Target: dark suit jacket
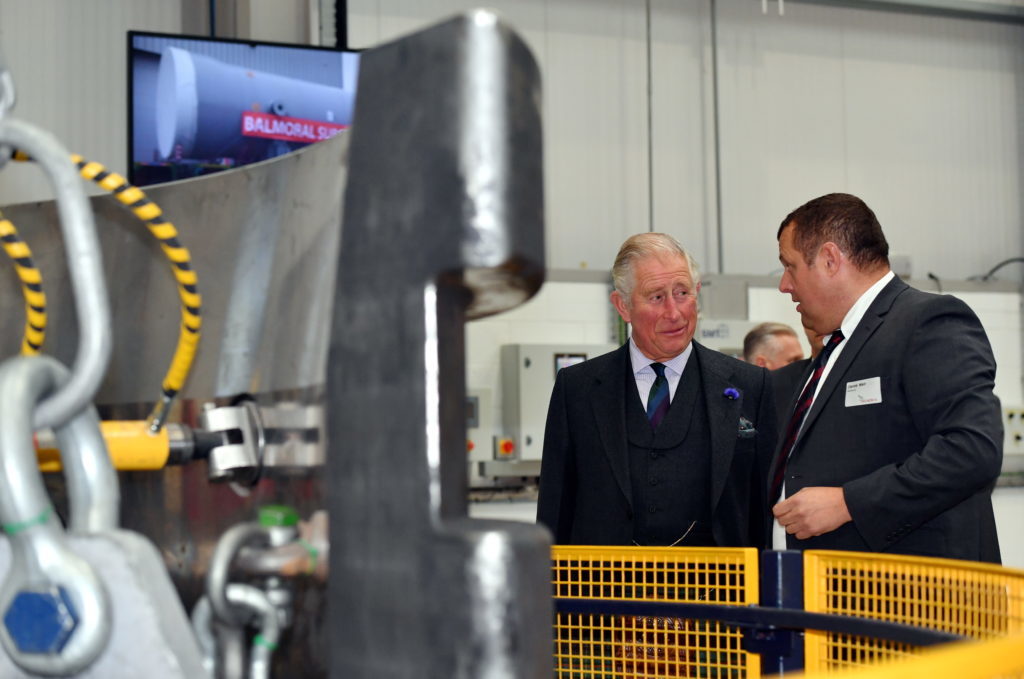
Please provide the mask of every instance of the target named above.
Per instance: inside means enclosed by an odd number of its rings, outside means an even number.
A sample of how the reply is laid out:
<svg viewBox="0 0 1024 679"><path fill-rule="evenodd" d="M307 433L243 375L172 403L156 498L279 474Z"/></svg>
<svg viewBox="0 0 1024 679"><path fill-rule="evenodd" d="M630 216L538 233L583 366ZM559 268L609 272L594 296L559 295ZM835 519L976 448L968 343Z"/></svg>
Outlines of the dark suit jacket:
<svg viewBox="0 0 1024 679"><path fill-rule="evenodd" d="M778 431L780 439L785 436L785 431L792 412L793 405L808 378L812 359L805 358L769 372L769 377L773 388L774 398L778 414Z"/></svg>
<svg viewBox="0 0 1024 679"><path fill-rule="evenodd" d="M809 411L786 468L787 496L807 486L842 486L852 521L829 533L800 541L788 535L788 547L905 553L998 562L1000 558L991 498L991 489L1001 469L1003 434L1000 403L994 393L995 363L988 339L976 315L960 299L918 291L894 278L874 300L840 354ZM857 384L877 380L882 402L858 405Z"/></svg>
<svg viewBox="0 0 1024 679"><path fill-rule="evenodd" d="M630 545L633 537L633 511L626 427L626 383L630 358L628 344L615 351L558 371L549 407L545 435L537 518L552 531L555 544ZM712 444L710 490L712 531L717 545L764 547L770 534L764 480L775 443L775 409L765 370L695 344L690 360L700 372L706 398ZM738 391L738 398L729 398L725 391L730 388Z"/></svg>

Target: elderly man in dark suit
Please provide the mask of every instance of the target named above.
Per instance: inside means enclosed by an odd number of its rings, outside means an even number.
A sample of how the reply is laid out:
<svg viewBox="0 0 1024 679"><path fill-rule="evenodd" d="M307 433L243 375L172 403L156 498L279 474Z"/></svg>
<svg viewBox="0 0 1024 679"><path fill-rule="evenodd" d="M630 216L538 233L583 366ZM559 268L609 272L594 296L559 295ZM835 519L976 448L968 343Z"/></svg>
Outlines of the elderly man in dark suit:
<svg viewBox="0 0 1024 679"><path fill-rule="evenodd" d="M1000 556L990 492L1001 469L1003 435L1000 404L994 393L995 363L989 341L976 315L960 299L917 291L894 276L889 267L887 242L875 215L862 200L847 194L830 194L808 202L785 217L778 230L780 258L784 268L779 290L792 296L805 326L828 336L825 347L801 381L806 386L795 396L770 476L769 498L774 504L773 513L790 549L831 549L888 552L999 562Z"/></svg>
<svg viewBox="0 0 1024 679"><path fill-rule="evenodd" d="M766 546L769 526L764 480L775 440L775 408L765 370L703 347L692 341L697 322L697 295L701 284L695 263L675 239L664 234L646 233L631 237L622 246L614 264L611 302L632 331L630 340L616 351L559 371L551 397L545 434L537 518L552 531L556 544L668 546Z"/></svg>

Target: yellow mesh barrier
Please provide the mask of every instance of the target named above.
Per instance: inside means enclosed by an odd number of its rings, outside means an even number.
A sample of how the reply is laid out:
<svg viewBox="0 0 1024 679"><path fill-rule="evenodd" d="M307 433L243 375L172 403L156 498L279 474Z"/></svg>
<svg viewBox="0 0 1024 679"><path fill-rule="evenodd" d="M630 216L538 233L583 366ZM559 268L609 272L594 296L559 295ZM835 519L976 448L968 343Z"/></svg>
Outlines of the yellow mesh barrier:
<svg viewBox="0 0 1024 679"><path fill-rule="evenodd" d="M806 551L804 555L805 610L812 612L865 617L935 629L978 639L1012 635L1024 631L1024 571L965 561L877 554L822 551ZM917 647L863 637L808 630L805 639L805 668L808 674L882 662L916 654Z"/></svg>
<svg viewBox="0 0 1024 679"><path fill-rule="evenodd" d="M557 613L555 622L554 639L555 676L573 679L598 679L654 677L727 677L731 679L760 676L760 656L741 650L742 634L738 627L707 620L627 615ZM552 548L554 597L564 599L604 600L608 602L640 600L744 606L758 604L758 555L755 549L588 547L557 546Z"/></svg>
<svg viewBox="0 0 1024 679"><path fill-rule="evenodd" d="M912 658L884 664L830 672L787 674L787 679L809 679L826 676L836 679L937 679L949 677L959 679L985 679L1024 678L1024 633L1012 636L981 641L958 642L927 650Z"/></svg>

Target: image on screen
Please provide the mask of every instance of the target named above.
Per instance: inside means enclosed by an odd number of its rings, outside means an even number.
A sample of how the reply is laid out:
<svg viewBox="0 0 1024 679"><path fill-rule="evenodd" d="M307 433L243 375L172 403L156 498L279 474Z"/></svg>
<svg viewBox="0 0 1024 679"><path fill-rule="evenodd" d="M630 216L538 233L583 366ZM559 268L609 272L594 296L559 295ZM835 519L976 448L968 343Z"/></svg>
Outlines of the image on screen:
<svg viewBox="0 0 1024 679"><path fill-rule="evenodd" d="M129 141L129 182L139 186L194 177L276 157L315 142L328 139L351 125L358 77L359 52L327 48L130 31L128 35Z"/></svg>

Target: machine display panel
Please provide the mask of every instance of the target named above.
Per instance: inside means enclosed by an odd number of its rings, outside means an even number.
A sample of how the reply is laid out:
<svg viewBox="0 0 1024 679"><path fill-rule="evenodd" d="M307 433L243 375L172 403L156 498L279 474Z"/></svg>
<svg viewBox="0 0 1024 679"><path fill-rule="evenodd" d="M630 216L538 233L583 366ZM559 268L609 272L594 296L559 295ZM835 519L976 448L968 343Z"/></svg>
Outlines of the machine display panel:
<svg viewBox="0 0 1024 679"><path fill-rule="evenodd" d="M198 176L276 157L315 142L330 138L351 124L358 76L359 52L331 48L132 31L128 35L129 182L140 186Z"/></svg>
<svg viewBox="0 0 1024 679"><path fill-rule="evenodd" d="M587 360L587 355L583 353L554 353L554 372L556 373L563 368L581 363Z"/></svg>

